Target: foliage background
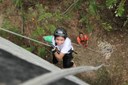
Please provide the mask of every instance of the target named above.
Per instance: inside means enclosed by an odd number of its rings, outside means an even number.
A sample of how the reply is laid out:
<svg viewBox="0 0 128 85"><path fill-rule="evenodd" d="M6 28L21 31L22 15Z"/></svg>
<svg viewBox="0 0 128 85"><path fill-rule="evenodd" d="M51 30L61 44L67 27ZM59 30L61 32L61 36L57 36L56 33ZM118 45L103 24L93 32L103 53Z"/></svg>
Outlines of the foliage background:
<svg viewBox="0 0 128 85"><path fill-rule="evenodd" d="M44 42L41 37L47 35L52 35L56 27L63 27L67 29L69 37L71 38L72 42L76 43L76 38L78 35L79 31L83 31L85 33L89 36L89 46L94 50L99 48L97 46L99 41L107 41L115 46L116 49L112 56L112 58L110 58L110 62L109 62L112 66L101 69L98 73L89 75L84 73L79 75L78 76L88 82L92 85L127 85L128 83L128 78L127 57L128 49L127 51L128 45L127 46L128 34L128 1L126 0L0 0L0 8L1 12L0 13L3 17L3 18L2 28L4 28L12 31L32 38ZM19 45L32 52L45 59L50 61L50 59L46 56L51 56L50 52L50 48L43 46L25 39L0 31L0 36L4 37ZM79 55L73 55L76 56L75 61L78 65L85 65L91 64L96 65L96 63L100 63L105 61L96 60L101 58L99 54L92 52L88 51L88 49L79 48L75 46L74 46L76 50L80 51ZM83 55L85 55L83 60Z"/></svg>

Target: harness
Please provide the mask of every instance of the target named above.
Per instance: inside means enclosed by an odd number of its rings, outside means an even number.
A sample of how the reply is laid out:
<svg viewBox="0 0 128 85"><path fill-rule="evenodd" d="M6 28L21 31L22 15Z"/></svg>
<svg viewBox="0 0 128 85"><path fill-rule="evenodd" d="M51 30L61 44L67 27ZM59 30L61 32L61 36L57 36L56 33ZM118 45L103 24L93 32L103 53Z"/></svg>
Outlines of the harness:
<svg viewBox="0 0 128 85"><path fill-rule="evenodd" d="M77 54L77 52L71 49L67 52L71 53L75 52L73 53Z"/></svg>
<svg viewBox="0 0 128 85"><path fill-rule="evenodd" d="M69 54L75 52L73 53L77 54L77 52L73 50L72 51L72 47L68 52L68 53L65 54ZM56 46L56 49L55 51L59 54L60 52ZM55 46L51 46L54 47L55 47Z"/></svg>

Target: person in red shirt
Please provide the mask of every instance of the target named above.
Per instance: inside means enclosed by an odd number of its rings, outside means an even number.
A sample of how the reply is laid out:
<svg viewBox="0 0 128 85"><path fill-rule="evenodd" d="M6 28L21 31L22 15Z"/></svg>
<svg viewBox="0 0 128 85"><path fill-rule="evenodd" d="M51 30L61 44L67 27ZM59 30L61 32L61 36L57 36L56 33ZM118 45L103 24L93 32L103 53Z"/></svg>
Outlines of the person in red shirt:
<svg viewBox="0 0 128 85"><path fill-rule="evenodd" d="M88 45L88 36L86 35L81 32L79 32L79 36L77 38L77 42L78 44L84 46L82 47L87 47Z"/></svg>

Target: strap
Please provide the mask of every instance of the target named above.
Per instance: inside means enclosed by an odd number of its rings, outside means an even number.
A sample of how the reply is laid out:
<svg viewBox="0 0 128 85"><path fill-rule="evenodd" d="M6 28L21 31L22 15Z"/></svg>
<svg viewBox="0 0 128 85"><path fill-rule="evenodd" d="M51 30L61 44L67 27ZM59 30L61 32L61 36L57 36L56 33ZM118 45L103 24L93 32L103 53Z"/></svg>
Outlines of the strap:
<svg viewBox="0 0 128 85"><path fill-rule="evenodd" d="M73 53L77 54L77 52L71 49L67 52L71 53L75 52Z"/></svg>

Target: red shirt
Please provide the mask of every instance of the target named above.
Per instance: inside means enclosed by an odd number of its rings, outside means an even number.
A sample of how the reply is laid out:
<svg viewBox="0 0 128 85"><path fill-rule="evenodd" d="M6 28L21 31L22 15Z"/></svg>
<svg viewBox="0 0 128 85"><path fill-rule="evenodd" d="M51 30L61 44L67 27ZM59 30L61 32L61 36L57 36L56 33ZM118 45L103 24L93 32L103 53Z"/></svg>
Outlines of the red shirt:
<svg viewBox="0 0 128 85"><path fill-rule="evenodd" d="M88 41L88 36L87 35L83 35L85 36L81 38L78 36L77 38L77 42L78 44L82 44L82 42L84 42Z"/></svg>

